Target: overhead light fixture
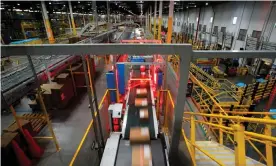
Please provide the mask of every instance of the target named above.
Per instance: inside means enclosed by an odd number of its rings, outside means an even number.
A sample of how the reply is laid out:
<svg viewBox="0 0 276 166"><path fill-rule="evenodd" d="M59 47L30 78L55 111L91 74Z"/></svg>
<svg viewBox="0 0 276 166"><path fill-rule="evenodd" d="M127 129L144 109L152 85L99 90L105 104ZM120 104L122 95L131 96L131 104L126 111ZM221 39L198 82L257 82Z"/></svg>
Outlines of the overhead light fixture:
<svg viewBox="0 0 276 166"><path fill-rule="evenodd" d="M206 2L206 7L208 4L208 2Z"/></svg>
<svg viewBox="0 0 276 166"><path fill-rule="evenodd" d="M1 10L4 10L4 8L1 8Z"/></svg>
<svg viewBox="0 0 276 166"><path fill-rule="evenodd" d="M17 5L19 6L21 4L18 3Z"/></svg>
<svg viewBox="0 0 276 166"><path fill-rule="evenodd" d="M188 9L190 7L187 6L186 8Z"/></svg>
<svg viewBox="0 0 276 166"><path fill-rule="evenodd" d="M233 17L233 25L235 25L237 21L237 17Z"/></svg>
<svg viewBox="0 0 276 166"><path fill-rule="evenodd" d="M210 23L214 22L213 21L213 17L210 18Z"/></svg>
<svg viewBox="0 0 276 166"><path fill-rule="evenodd" d="M77 2L80 3L80 1Z"/></svg>
<svg viewBox="0 0 276 166"><path fill-rule="evenodd" d="M32 7L29 8L32 9Z"/></svg>
<svg viewBox="0 0 276 166"><path fill-rule="evenodd" d="M67 5L62 5L65 7Z"/></svg>
<svg viewBox="0 0 276 166"><path fill-rule="evenodd" d="M51 4L51 2L48 3Z"/></svg>
<svg viewBox="0 0 276 166"><path fill-rule="evenodd" d="M196 6L197 5L193 6L196 7Z"/></svg>

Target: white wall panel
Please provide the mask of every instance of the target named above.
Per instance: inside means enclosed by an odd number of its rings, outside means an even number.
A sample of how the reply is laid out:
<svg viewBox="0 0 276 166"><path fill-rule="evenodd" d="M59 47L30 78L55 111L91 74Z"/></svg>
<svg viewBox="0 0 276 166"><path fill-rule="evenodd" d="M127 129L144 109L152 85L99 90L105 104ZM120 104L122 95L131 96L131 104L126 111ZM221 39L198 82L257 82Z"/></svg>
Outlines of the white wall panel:
<svg viewBox="0 0 276 166"><path fill-rule="evenodd" d="M202 30L204 25L206 25L207 32L210 32L212 24L209 19L213 16L214 26L218 26L218 31L220 31L222 27L226 27L226 32L234 34L234 42L232 48L238 50L245 47L245 41L236 40L240 29L247 29L247 35L251 36L254 29L255 30L260 31L264 31L263 34L264 38L272 42L276 42L276 30L275 26L276 20L276 6L274 5L269 16L271 1L260 1L256 2L252 1L236 1L232 2L225 2L221 4L217 5L213 7L209 6L203 7L201 10L201 16L199 24L202 24ZM185 23L189 26L189 23L194 23L195 30L197 26L197 22L196 20L199 14L199 8L191 8L182 12L174 12L175 25L172 29L176 32L181 32L183 24ZM206 40L210 40L209 34L203 35ZM237 21L235 25L232 23L234 17L237 17ZM163 21L167 21L167 15L163 15ZM216 41L216 37L212 37L212 42ZM177 26L177 22L181 22L179 26ZM214 16L213 10L216 14ZM263 25L267 23L266 27ZM167 24L164 25L167 27Z"/></svg>

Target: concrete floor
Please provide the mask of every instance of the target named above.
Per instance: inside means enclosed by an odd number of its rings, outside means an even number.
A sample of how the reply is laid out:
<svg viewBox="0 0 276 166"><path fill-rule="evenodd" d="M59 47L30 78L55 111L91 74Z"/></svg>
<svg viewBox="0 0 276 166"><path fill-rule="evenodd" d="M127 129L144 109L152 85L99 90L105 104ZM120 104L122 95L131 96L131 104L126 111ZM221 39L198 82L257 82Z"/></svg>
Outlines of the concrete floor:
<svg viewBox="0 0 276 166"><path fill-rule="evenodd" d="M43 158L39 161L37 165L69 165L77 148L79 145L89 124L92 119L92 116L89 108L88 107L89 103L88 96L86 92L84 92L75 99L72 102L65 110L57 110L57 112L53 114L52 122L55 133L61 149L59 152L55 152L55 145L51 142L47 141L47 144L44 144L46 150ZM74 165L97 165L97 153L91 150L92 143L95 139L94 135L93 126L89 132L80 151L80 152L76 158ZM97 97L99 103L102 98L106 90L106 86L105 71L100 71L99 76L96 80L96 85L95 83ZM49 135L46 128L43 129L46 131L41 133L45 135Z"/></svg>
<svg viewBox="0 0 276 166"><path fill-rule="evenodd" d="M39 145L45 149L45 152L43 156L40 160L36 162L36 165L42 166L47 165L54 165L56 166L69 165L84 135L86 131L88 126L92 119L91 111L88 107L89 103L88 96L86 92L82 92L84 93L79 93L77 97L73 98L71 102L66 109L61 110L49 111L52 117L52 125L56 136L61 150L57 152L53 141L44 139L38 140ZM79 165L99 165L99 160L98 155L96 151L91 149L92 144L95 139L93 127L91 127L78 154L75 159L74 165L78 166ZM106 80L105 76L106 70L103 61L96 67L97 73L95 84L98 103L100 102L106 90ZM1 116L1 125L2 129L8 127L14 120L12 114L7 114ZM18 113L23 113L30 112L29 108L24 108L25 103L22 99L20 106L16 109ZM107 125L107 114L101 114L102 125L104 130ZM47 126L40 132L40 136L50 136ZM122 39L128 39L132 31L125 33ZM107 137L106 133L104 137Z"/></svg>
<svg viewBox="0 0 276 166"><path fill-rule="evenodd" d="M56 152L55 146L53 141L49 140L38 140L39 143L45 150L43 157L35 164L40 165L69 165L70 162L92 118L90 110L88 107L89 103L87 92L83 92L79 93L77 97L73 98L71 102L67 108L62 110L48 111L52 116L52 125L59 144L61 149L59 152ZM94 136L93 127L92 127L89 132L81 150L77 157L74 165L97 165L97 157L96 152L91 150L91 145L94 140ZM98 99L99 103L101 99L105 92L106 88L105 70L103 64L102 66L98 66L97 71L98 76L95 81L96 85L96 92ZM14 120L12 114L2 115L1 119L1 123L2 129L8 127ZM22 99L20 106L16 109L18 114L23 113L29 112L30 110L24 108L24 102ZM47 126L41 131L40 136L50 136Z"/></svg>

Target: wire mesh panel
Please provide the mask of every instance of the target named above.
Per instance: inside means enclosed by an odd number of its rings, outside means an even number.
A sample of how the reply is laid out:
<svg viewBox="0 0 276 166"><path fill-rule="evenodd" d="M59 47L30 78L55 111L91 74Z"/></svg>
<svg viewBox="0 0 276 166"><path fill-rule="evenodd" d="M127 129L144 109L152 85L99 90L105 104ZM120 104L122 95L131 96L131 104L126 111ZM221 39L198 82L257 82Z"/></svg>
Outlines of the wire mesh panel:
<svg viewBox="0 0 276 166"><path fill-rule="evenodd" d="M234 39L233 34L229 33L226 33L225 37L224 46L230 49L231 49L233 41L233 37Z"/></svg>
<svg viewBox="0 0 276 166"><path fill-rule="evenodd" d="M264 50L276 50L276 43L270 42L265 41L265 42L262 43L262 45L261 49Z"/></svg>
<svg viewBox="0 0 276 166"><path fill-rule="evenodd" d="M258 39L253 37L249 37L249 35L246 40L246 44L245 49L248 50L257 50L259 43L258 44Z"/></svg>
<svg viewBox="0 0 276 166"><path fill-rule="evenodd" d="M23 63L17 66L11 68L3 73L1 73L1 88L3 92L4 92L15 86L20 84L25 81L26 81L32 77L33 75L28 61L27 60L27 56ZM32 60L33 63L36 71L38 73L43 72L46 68L46 66L52 66L65 59L70 56L68 55L54 55L52 56L47 56L33 57Z"/></svg>
<svg viewBox="0 0 276 166"><path fill-rule="evenodd" d="M223 39L224 35L223 37L223 32L218 32L218 44L222 44L221 45L223 44L223 40L225 39Z"/></svg>

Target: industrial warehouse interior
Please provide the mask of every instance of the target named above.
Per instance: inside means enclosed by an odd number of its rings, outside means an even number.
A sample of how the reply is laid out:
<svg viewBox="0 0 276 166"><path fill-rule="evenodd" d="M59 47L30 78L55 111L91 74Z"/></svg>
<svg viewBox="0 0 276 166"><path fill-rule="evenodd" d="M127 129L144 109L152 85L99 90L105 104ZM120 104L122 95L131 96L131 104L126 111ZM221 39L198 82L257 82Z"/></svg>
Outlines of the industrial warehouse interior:
<svg viewBox="0 0 276 166"><path fill-rule="evenodd" d="M87 1L54 0L50 1L8 1L1 1L1 165L6 166L89 166L247 166L276 166L276 1L192 1L170 0L136 1L119 1L115 0Z"/></svg>

